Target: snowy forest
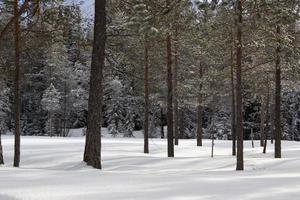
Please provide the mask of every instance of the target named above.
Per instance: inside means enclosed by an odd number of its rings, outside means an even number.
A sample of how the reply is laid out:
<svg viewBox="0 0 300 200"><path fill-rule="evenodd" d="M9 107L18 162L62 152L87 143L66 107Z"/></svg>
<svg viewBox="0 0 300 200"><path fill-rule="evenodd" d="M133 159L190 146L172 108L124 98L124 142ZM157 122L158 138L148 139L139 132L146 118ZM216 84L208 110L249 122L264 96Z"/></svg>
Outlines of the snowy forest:
<svg viewBox="0 0 300 200"><path fill-rule="evenodd" d="M94 193L90 190L78 195L65 193L51 194L52 175L45 172L33 172L42 174L48 196L41 189L22 199L22 193L30 191L19 185L13 192L8 189L16 180L27 181L18 169L50 169L59 171L76 170L102 179L101 174L94 174L94 168L113 173L122 171L121 182L126 185L126 172L133 176L133 187L139 187L138 175L131 173L131 165L136 167L143 178L146 169L151 171L148 165L154 165L156 174L150 182L160 181L159 174L168 169L170 173L197 176L197 171L215 176L224 171L225 184L230 182L233 171L246 171L251 178L251 171L256 169L265 170L275 166L274 174L281 170L292 171L284 179L283 183L289 182L287 177L294 176L298 181L292 181L295 191L279 192L276 199L298 199L300 190L300 78L300 0L94 0L83 1L69 0L0 0L0 181L5 176L8 183L0 183L0 200L83 199L135 199L132 194L140 189L127 188L133 193L107 194L103 191ZM193 186L185 188L182 194L178 190L170 199L234 199L254 199L255 196L234 195L233 191L223 198L222 191L218 191L219 196L201 196L193 180ZM136 193L138 199L168 199L166 193L160 192L153 196ZM117 177L105 175L109 184L117 184ZM188 170L197 155L201 157L195 168ZM65 184L73 182L72 177L60 178ZM297 160L290 164L282 163L287 158ZM256 200L268 198L259 192ZM184 156L188 157L186 165L181 164ZM214 184L210 183L208 191L213 191ZM266 184L271 184L273 180L265 178ZM125 159L110 163L121 156ZM181 160L166 161L167 157ZM256 181L250 190L256 190ZM177 171L169 169L174 164ZM203 188L207 183L199 182ZM247 180L242 180L242 184L247 184ZM202 167L201 160L207 164ZM91 184L98 184L94 179ZM248 191L246 187L240 191Z"/></svg>

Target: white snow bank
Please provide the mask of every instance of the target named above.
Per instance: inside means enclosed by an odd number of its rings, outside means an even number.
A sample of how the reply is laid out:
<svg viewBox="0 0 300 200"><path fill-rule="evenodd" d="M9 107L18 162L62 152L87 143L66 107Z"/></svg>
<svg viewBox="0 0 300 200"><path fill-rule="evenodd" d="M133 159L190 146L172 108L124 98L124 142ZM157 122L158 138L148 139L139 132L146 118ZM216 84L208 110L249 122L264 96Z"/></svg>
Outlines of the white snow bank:
<svg viewBox="0 0 300 200"><path fill-rule="evenodd" d="M269 145L267 154L263 155L257 141L256 148L252 149L249 142L245 142L245 164L246 170L242 172L235 171L235 159L231 154L231 143L227 141L216 141L215 158L210 158L210 141L205 139L203 147L195 147L196 141L192 140L180 141L180 146L175 148L175 158L166 158L166 140L154 139L150 141L150 155L143 154L143 140L131 138L102 138L103 170L99 171L86 166L81 162L84 146L84 137L64 138L32 137L22 137L21 168L17 169L12 167L13 155L13 136L3 136L3 141L6 165L0 168L0 200L97 200L101 199L106 200L151 200L155 199L162 200L262 200L270 199L275 200L298 200L300 189L300 143L292 142L283 142L283 159L273 159L273 146Z"/></svg>

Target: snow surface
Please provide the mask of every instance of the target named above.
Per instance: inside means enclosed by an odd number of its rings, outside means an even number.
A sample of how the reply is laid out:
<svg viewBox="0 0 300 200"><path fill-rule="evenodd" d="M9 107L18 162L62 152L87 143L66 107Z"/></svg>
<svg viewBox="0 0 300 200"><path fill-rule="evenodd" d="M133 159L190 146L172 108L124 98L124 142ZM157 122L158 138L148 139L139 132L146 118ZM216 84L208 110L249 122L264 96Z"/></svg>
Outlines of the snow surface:
<svg viewBox="0 0 300 200"><path fill-rule="evenodd" d="M13 155L13 136L3 136L3 141L6 165L0 168L0 200L101 200L132 200L136 199L143 200L234 200L264 200L268 199L277 200L300 200L300 143L294 142L283 142L283 159L273 159L273 146L269 145L267 154L263 155L257 141L255 150L250 147L250 142L245 142L245 171L235 171L235 157L231 156L230 141L216 141L215 158L210 158L210 141L205 139L203 147L195 147L196 140L188 140L180 141L180 146L175 148L175 158L166 158L166 140L156 139L150 140L150 155L142 154L143 146L143 140L139 138L102 138L103 170L96 170L88 167L81 161L84 147L84 137L59 138L37 137L22 137L21 165L19 169L12 167Z"/></svg>

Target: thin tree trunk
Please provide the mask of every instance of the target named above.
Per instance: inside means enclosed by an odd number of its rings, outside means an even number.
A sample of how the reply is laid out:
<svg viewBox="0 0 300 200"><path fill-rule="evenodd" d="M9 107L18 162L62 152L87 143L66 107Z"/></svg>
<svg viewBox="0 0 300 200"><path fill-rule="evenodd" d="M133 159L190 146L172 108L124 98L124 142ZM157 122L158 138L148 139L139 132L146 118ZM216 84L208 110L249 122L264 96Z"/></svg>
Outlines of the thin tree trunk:
<svg viewBox="0 0 300 200"><path fill-rule="evenodd" d="M172 52L171 35L169 32L166 39L167 49L167 86L168 90L167 99L167 127L168 147L168 157L174 157L174 141L173 122L173 83L172 64ZM166 3L168 8L170 4L170 0L167 0Z"/></svg>
<svg viewBox="0 0 300 200"><path fill-rule="evenodd" d="M243 126L242 105L242 44L242 27L243 19L242 15L243 9L242 4L242 0L237 0L237 13L238 17L237 24L237 36L236 67L237 67L236 72L236 79L237 77L236 86L236 113L237 121L236 125L237 137L237 163L236 170L244 170L243 148Z"/></svg>
<svg viewBox="0 0 300 200"><path fill-rule="evenodd" d="M271 144L273 144L274 134L274 105L275 104L271 103L270 108L270 130L271 136L270 134L271 140Z"/></svg>
<svg viewBox="0 0 300 200"><path fill-rule="evenodd" d="M175 31L175 36L174 49L175 53L174 58L174 131L175 145L178 145L179 143L179 134L178 125L179 121L178 102L178 30L176 26Z"/></svg>
<svg viewBox="0 0 300 200"><path fill-rule="evenodd" d="M105 56L106 32L106 0L96 0L95 3L95 11L94 32L94 36L92 58L91 68L90 85L88 105L88 112L86 144L84 156L84 160L90 165L95 168L101 169L101 127L102 109L103 91L102 84L103 74L103 70L105 62Z"/></svg>
<svg viewBox="0 0 300 200"><path fill-rule="evenodd" d="M231 107L232 105L231 125L232 137L232 155L235 156L236 154L236 113L235 92L234 74L234 60L233 62L234 57L233 53L233 49L231 46L231 82L232 102Z"/></svg>
<svg viewBox="0 0 300 200"><path fill-rule="evenodd" d="M179 112L180 117L179 126L179 134L181 139L185 138L184 137L184 108L182 107Z"/></svg>
<svg viewBox="0 0 300 200"><path fill-rule="evenodd" d="M172 36L168 35L166 40L167 44L167 85L168 89L167 102L167 126L168 146L168 157L174 157L174 143L173 124L173 89L172 78L173 80L172 71L172 63L171 44L171 37Z"/></svg>
<svg viewBox="0 0 300 200"><path fill-rule="evenodd" d="M261 120L260 129L260 146L262 147L264 146L265 134L265 109L266 111L265 105L264 98L262 95L261 102L261 112L260 116Z"/></svg>
<svg viewBox="0 0 300 200"><path fill-rule="evenodd" d="M14 36L15 48L15 76L14 85L15 83L14 92L14 111L15 127L14 132L15 136L14 155L14 167L19 167L20 161L20 137L21 133L20 126L20 111L21 103L20 82L20 76L21 72L20 67L20 23L18 13L18 0L14 0L14 13L15 17L17 17L14 24L15 24Z"/></svg>
<svg viewBox="0 0 300 200"><path fill-rule="evenodd" d="M211 146L211 156L213 159L214 153L214 120L213 118L212 123L211 138L211 143L212 141Z"/></svg>
<svg viewBox="0 0 300 200"><path fill-rule="evenodd" d="M1 134L2 134L0 130L0 165L3 165L4 163L3 152L2 143Z"/></svg>
<svg viewBox="0 0 300 200"><path fill-rule="evenodd" d="M251 140L252 148L254 148L254 137L253 128L251 128Z"/></svg>
<svg viewBox="0 0 300 200"><path fill-rule="evenodd" d="M278 40L278 45L276 48L276 53L275 51L276 56L275 75L275 158L281 158L281 139L282 135L281 130L281 121L280 117L281 113L280 109L281 105L281 68L280 64L281 60L280 55L281 49L280 45L281 41L280 42L281 29L279 25L277 25L276 29Z"/></svg>
<svg viewBox="0 0 300 200"><path fill-rule="evenodd" d="M63 123L62 128L63 128L62 132L62 136L65 137L67 136L66 123L67 125L66 121L67 123L67 83L66 78L65 76L64 85L64 101L63 116Z"/></svg>
<svg viewBox="0 0 300 200"><path fill-rule="evenodd" d="M148 50L148 46L147 41L146 42L145 40L144 55L145 53L144 68L145 66L144 73L144 90L145 94L144 98L145 103L144 124L144 153L149 153L149 61ZM146 41L147 39L147 37L146 36Z"/></svg>
<svg viewBox="0 0 300 200"><path fill-rule="evenodd" d="M266 107L266 123L264 143L263 153L265 154L266 153L267 143L268 134L269 128L269 103L270 99L269 88L270 87L268 82L267 88L268 86L267 91Z"/></svg>
<svg viewBox="0 0 300 200"><path fill-rule="evenodd" d="M50 111L50 126L49 124L50 128L49 126L50 130L50 137L52 137L52 113Z"/></svg>
<svg viewBox="0 0 300 200"><path fill-rule="evenodd" d="M202 146L203 130L202 131L203 119L203 115L202 98L202 83L200 83L199 93L198 97L197 114L197 146ZM201 64L200 62L199 75L200 80L202 79L203 75L203 70Z"/></svg>
<svg viewBox="0 0 300 200"><path fill-rule="evenodd" d="M161 131L160 130L161 133L161 139L164 139L164 126L163 113L163 109L161 106L160 111L160 121L161 125L160 123Z"/></svg>

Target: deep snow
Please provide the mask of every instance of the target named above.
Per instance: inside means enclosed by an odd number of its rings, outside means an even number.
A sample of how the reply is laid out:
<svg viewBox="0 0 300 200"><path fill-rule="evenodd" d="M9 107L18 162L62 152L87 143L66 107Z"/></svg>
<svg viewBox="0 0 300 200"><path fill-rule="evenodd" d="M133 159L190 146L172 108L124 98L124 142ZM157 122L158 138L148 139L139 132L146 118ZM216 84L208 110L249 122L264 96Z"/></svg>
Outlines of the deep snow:
<svg viewBox="0 0 300 200"><path fill-rule="evenodd" d="M257 141L256 148L252 149L249 142L245 142L245 164L246 170L242 172L235 171L235 158L231 156L230 141L216 141L215 158L210 158L210 141L205 139L203 147L195 147L196 141L192 140L180 141L180 146L175 149L175 158L166 158L166 140L154 139L150 141L150 155L142 154L143 146L143 140L138 138L102 138L103 146L102 150L103 160L103 170L99 171L86 166L81 162L84 143L84 137L57 138L39 137L22 137L21 165L19 169L12 167L13 153L13 136L3 136L3 141L6 165L0 168L0 200L110 200L156 200L229 200L264 200L268 199L277 200L300 200L300 143L294 142L283 142L283 159L273 159L273 146L269 145L267 154L263 155Z"/></svg>

